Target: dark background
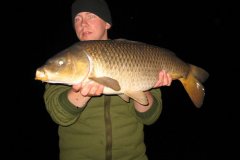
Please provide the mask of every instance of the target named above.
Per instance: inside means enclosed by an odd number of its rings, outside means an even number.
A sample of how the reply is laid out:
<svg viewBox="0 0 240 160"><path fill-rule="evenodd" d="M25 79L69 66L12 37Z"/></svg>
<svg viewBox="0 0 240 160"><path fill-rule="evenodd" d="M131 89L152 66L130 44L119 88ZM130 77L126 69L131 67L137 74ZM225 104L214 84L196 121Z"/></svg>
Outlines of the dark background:
<svg viewBox="0 0 240 160"><path fill-rule="evenodd" d="M135 0L108 0L113 20L113 25L110 31L110 38L124 38L148 43L171 49L180 58L186 62L194 64L203 68L209 72L210 77L204 84L206 91L205 101L201 109L195 108L179 81L174 81L170 87L162 87L163 105L163 111L158 121L154 124L145 128L145 140L147 147L147 153L150 160L176 160L180 159L189 160L205 160L219 158L225 158L230 159L234 157L237 149L236 144L237 131L236 115L238 87L237 78L239 71L238 60L236 56L240 51L236 49L237 39L236 25L239 20L236 5L230 1L216 2L188 2L160 1L150 0L142 2ZM57 125L52 121L45 108L43 100L44 85L40 82L34 80L36 68L42 65L48 58L77 41L75 34L72 27L70 8L72 1L68 0L42 0L44 1L16 2L10 2L6 22L2 26L9 26L10 31L4 34L11 35L6 37L4 42L10 42L4 54L7 58L3 58L4 62L11 65L3 65L3 85L7 88L6 97L6 103L3 107L3 131L4 135L2 141L7 143L1 144L7 157L16 157L26 159L46 159L57 160L59 152L58 145Z"/></svg>

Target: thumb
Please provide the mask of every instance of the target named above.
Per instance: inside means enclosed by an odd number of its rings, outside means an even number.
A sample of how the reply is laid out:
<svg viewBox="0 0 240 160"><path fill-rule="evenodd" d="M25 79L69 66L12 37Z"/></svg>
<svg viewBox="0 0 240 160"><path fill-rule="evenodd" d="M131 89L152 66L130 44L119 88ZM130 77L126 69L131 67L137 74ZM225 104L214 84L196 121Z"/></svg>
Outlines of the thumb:
<svg viewBox="0 0 240 160"><path fill-rule="evenodd" d="M72 90L75 92L77 92L81 89L82 85L81 83L73 85L72 86Z"/></svg>

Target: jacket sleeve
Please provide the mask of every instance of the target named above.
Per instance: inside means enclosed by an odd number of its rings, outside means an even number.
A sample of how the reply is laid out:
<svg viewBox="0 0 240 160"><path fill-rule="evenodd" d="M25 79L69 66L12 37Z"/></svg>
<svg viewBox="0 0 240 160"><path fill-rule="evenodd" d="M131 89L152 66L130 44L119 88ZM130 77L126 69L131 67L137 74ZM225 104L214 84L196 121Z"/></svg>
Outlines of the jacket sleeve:
<svg viewBox="0 0 240 160"><path fill-rule="evenodd" d="M71 104L67 97L67 94L70 88L70 86L60 85L50 84L46 84L45 89L44 95L44 99L45 105L47 110L54 122L58 124L63 126L67 126L73 124L78 118L83 109L84 108L78 108Z"/></svg>
<svg viewBox="0 0 240 160"><path fill-rule="evenodd" d="M162 111L162 105L161 92L159 88L155 89L152 89L150 92L152 93L153 97L154 100L152 105L150 109L148 111L144 112L138 112L136 109L135 111L137 119L142 122L142 123L146 125L150 125L154 123L159 117ZM134 106L133 108L135 109Z"/></svg>

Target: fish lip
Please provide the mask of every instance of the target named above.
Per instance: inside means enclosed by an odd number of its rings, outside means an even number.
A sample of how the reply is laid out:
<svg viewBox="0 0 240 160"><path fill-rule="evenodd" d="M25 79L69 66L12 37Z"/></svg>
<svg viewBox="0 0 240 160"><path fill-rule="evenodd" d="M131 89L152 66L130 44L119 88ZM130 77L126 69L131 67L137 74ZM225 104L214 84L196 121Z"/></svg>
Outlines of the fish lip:
<svg viewBox="0 0 240 160"><path fill-rule="evenodd" d="M41 69L37 70L35 76L35 80L47 81L48 79L48 77L44 70L39 70Z"/></svg>

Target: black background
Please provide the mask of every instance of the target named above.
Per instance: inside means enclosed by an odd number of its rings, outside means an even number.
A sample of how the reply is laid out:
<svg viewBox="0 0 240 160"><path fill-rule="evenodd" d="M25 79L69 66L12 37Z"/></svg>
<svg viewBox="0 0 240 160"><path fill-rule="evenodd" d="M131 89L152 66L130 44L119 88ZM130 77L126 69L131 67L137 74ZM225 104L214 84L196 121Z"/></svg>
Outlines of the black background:
<svg viewBox="0 0 240 160"><path fill-rule="evenodd" d="M236 56L240 51L236 49L237 39L236 25L239 20L236 5L230 2L206 2L158 1L150 0L142 2L135 0L118 0L112 1L108 0L109 6L112 12L113 24L109 34L111 38L124 38L148 43L171 49L182 59L186 62L194 64L203 68L209 72L210 77L204 84L206 91L205 101L201 109L195 108L179 81L174 81L170 87L162 87L163 105L163 113L155 124L145 127L145 140L149 159L174 160L182 159L187 160L205 160L219 158L226 158L231 159L235 154L237 133L236 116L238 89L237 79L239 71L238 60ZM6 14L6 23L2 23L3 27L7 26L7 30L3 30L7 36L4 40L9 45L3 45L8 49L3 52L3 62L10 65L3 65L2 70L3 87L7 89L3 94L5 95L2 115L3 119L2 133L5 133L1 140L8 143L1 144L7 157L16 157L26 159L46 159L57 160L59 152L58 145L57 125L52 121L45 108L43 100L44 85L40 82L34 80L36 68L43 64L48 58L77 41L75 34L72 27L70 8L72 1L66 0L54 0L45 1L11 2L6 7L10 9Z"/></svg>

